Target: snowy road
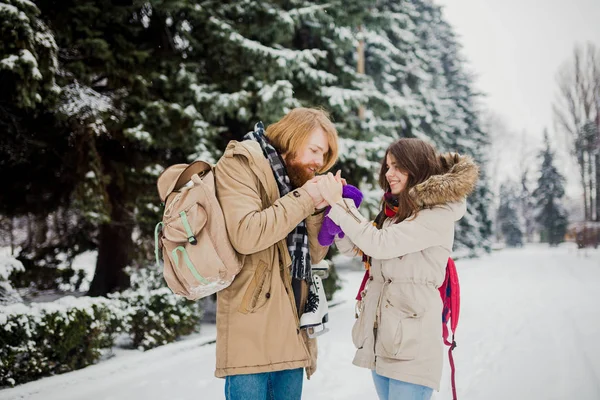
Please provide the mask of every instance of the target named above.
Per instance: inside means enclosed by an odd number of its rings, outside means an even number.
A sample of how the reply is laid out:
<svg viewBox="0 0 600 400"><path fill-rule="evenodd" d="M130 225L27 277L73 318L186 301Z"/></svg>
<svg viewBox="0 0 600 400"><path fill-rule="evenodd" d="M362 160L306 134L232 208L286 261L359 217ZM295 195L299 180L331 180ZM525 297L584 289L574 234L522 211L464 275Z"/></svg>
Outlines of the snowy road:
<svg viewBox="0 0 600 400"><path fill-rule="evenodd" d="M457 264L461 281L462 299L461 318L457 334L458 347L456 351L458 397L462 400L545 400L572 399L585 400L600 399L600 302L595 294L600 291L600 250L590 251L588 257L579 256L571 246L552 249L538 245L521 249L500 251L476 260L459 260ZM223 381L213 377L215 354L214 343L201 346L215 331L210 327L200 336L143 353L132 351L79 371L44 379L0 392L0 399L65 400L144 400L161 399L176 400L223 399ZM354 316L354 295L362 276L361 272L342 272L345 288L336 296L336 301L347 300L330 311L330 332L321 337L319 344L319 368L313 379L305 382L303 399L376 399L369 372L351 365L354 350L350 338L350 331ZM436 400L451 399L447 362L441 392L433 394Z"/></svg>

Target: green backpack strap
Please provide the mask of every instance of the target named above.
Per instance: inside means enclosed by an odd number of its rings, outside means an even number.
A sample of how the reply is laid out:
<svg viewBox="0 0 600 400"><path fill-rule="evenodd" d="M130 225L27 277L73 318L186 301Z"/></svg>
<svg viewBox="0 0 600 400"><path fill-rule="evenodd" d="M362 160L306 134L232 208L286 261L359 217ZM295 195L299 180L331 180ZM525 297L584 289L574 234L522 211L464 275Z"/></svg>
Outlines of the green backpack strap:
<svg viewBox="0 0 600 400"><path fill-rule="evenodd" d="M155 227L155 233L154 231L155 241L155 251L156 265L160 267L159 247L159 234L164 224L163 222L159 222Z"/></svg>
<svg viewBox="0 0 600 400"><path fill-rule="evenodd" d="M197 245L197 240L194 234L193 233L185 212L186 211L181 211L179 214L183 224L184 228L186 231L188 242L193 245Z"/></svg>
<svg viewBox="0 0 600 400"><path fill-rule="evenodd" d="M177 246L172 252L172 256L174 260L175 265L178 265L179 260L178 256L178 252L182 253L184 261L186 265L194 277L201 283L207 285L211 283L200 275L196 270L190 259L186 250L183 246Z"/></svg>

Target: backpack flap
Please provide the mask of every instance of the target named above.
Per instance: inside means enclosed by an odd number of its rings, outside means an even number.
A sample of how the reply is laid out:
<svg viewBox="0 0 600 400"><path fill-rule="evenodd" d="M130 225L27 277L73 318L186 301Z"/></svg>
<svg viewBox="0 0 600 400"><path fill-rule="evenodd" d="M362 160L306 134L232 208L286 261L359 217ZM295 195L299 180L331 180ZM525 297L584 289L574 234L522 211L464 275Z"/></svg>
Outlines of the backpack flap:
<svg viewBox="0 0 600 400"><path fill-rule="evenodd" d="M198 175L201 177L214 169L211 165L203 161L198 160L190 164L176 164L169 167L162 172L158 178L157 183L157 187L160 199L164 202L171 193L180 189L190 181L193 175Z"/></svg>

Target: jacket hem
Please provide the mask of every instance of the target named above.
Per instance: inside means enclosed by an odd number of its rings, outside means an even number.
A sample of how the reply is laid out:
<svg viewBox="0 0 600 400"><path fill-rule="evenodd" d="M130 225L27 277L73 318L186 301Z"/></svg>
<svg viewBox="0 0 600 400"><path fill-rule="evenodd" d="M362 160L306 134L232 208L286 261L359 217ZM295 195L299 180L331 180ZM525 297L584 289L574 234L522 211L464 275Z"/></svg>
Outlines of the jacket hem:
<svg viewBox="0 0 600 400"><path fill-rule="evenodd" d="M355 357L352 363L356 366L369 369L374 370L376 366L374 361L371 361L360 358Z"/></svg>
<svg viewBox="0 0 600 400"><path fill-rule="evenodd" d="M393 379L399 380L405 382L425 386L433 389L439 392L439 382L435 382L429 379L419 376L399 372L392 369L377 367L375 370L379 375Z"/></svg>
<svg viewBox="0 0 600 400"><path fill-rule="evenodd" d="M365 359L356 358L352 361L354 365L363 368L374 370L380 375L385 377L410 383L425 386L433 389L439 392L440 384L429 379L418 376L396 371L393 369L383 367L376 365L374 361L365 360Z"/></svg>
<svg viewBox="0 0 600 400"><path fill-rule="evenodd" d="M312 364L310 360L300 360L302 361L297 361L274 363L263 365L251 366L237 367L217 368L214 375L218 378L223 378L227 376L236 375L253 374L258 373L271 372L308 367Z"/></svg>

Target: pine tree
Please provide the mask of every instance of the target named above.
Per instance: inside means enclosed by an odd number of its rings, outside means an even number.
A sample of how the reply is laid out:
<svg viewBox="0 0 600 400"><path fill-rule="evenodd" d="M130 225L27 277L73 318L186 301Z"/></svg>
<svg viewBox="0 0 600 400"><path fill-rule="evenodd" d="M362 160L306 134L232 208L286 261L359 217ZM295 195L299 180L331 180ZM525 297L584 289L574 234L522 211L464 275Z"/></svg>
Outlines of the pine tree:
<svg viewBox="0 0 600 400"><path fill-rule="evenodd" d="M372 75L375 86L387 101L388 109L377 109L380 125L389 129L380 129L383 135L411 137L417 137L432 143L442 152L452 151L473 156L480 165L486 165L485 150L489 144L487 134L481 128L476 101L477 97L471 87L471 78L459 53L460 48L450 25L443 19L441 8L426 0L418 1L381 1L371 10L367 33L367 72ZM482 167L478 186L469 199L467 215L458 222L456 234L457 248L470 249L473 254L479 249L490 250L491 223L488 207L492 198L485 171Z"/></svg>
<svg viewBox="0 0 600 400"><path fill-rule="evenodd" d="M476 112L476 102L452 30L441 18L441 10L427 1L288 1L193 2L186 0L168 0L159 2L79 1L11 1L11 7L0 7L3 41L0 56L0 85L15 84L1 94L0 106L19 104L13 114L19 117L10 149L2 152L9 155L29 143L44 143L43 149L55 149L54 158L29 151L20 160L29 160L27 171L45 178L32 183L11 181L9 193L32 192L31 202L54 186L56 194L41 196L40 213L55 212L67 221L64 230L73 233L69 238L60 236L62 252L69 248L69 257L92 246L99 249L97 272L90 294L102 294L128 285L122 270L127 265L143 265L150 256L152 229L160 214L155 186L157 175L170 164L198 159L216 161L229 139L240 139L259 119L268 125L296 106L322 106L330 111L340 133L340 164L346 178L366 191L369 209L378 209L381 192L373 190L384 149L397 137L419 137L434 143L440 151L456 151L474 156L479 163L485 162L479 154L486 143ZM489 195L484 174L470 202L469 212L457 229L457 243L473 250L487 246L490 229L487 207ZM27 63L7 71L7 56L12 60L25 48L35 57L42 80ZM3 212L13 215L21 197L2 194L0 202ZM365 75L357 71L357 46L361 40L366 46ZM12 24L31 37L33 42L10 36ZM27 23L13 8L28 15ZM13 172L25 164L13 163ZM0 124L13 121L0 117ZM28 132L27 140L18 132Z"/></svg>
<svg viewBox="0 0 600 400"><path fill-rule="evenodd" d="M360 135L361 123L356 112L360 104L369 101L364 79L356 71L355 38L356 23L367 8L365 0L356 0L351 2L322 2L296 1L287 3L275 2L243 2L244 7L236 3L217 3L195 9L191 23L192 28L187 37L191 48L189 57L197 62L196 68L189 72L197 79L193 87L197 94L198 106L212 126L219 130L222 147L229 139L239 139L260 119L267 125L279 119L292 108L298 106L323 107L330 112L341 133L341 165L349 179L358 184L377 167L360 155L368 152L373 146L362 141L357 144L354 140ZM345 157L351 154L357 157Z"/></svg>
<svg viewBox="0 0 600 400"><path fill-rule="evenodd" d="M6 190L0 191L0 214L28 219L31 223L26 240L19 244L21 249L18 256L27 267L39 261L50 265L58 259L57 254L69 251L70 255L86 250L89 246L76 249L72 245L83 224L78 223L75 216L69 219L75 228L67 233L50 230L48 223L50 213L66 205L78 181L84 176L73 166L77 164L79 139L71 135L67 123L57 109L61 89L57 82L59 73L58 48L54 36L35 3L23 0L7 0L0 3L0 102L0 129L2 136L0 143L0 178Z"/></svg>
<svg viewBox="0 0 600 400"><path fill-rule="evenodd" d="M506 245L510 247L519 247L523 245L523 235L522 224L520 220L520 214L519 210L520 206L518 190L516 186L513 182L505 182L500 189L500 204L498 209L497 218L498 225L505 241Z"/></svg>
<svg viewBox="0 0 600 400"><path fill-rule="evenodd" d="M524 232L526 241L530 242L532 241L536 226L535 219L535 205L533 197L529 187L528 176L529 172L526 168L521 177L521 190L519 198L520 198L520 207L522 218L524 222Z"/></svg>
<svg viewBox="0 0 600 400"><path fill-rule="evenodd" d="M562 203L565 192L564 187L565 183L565 179L559 172L554 164L554 153L551 148L547 132L544 132L544 148L540 153L539 157L541 161L540 174L537 188L532 193L537 205L537 210L536 221L542 229L542 241L547 242L553 247L564 241L564 237L567 230L568 223L568 219L566 211Z"/></svg>
<svg viewBox="0 0 600 400"><path fill-rule="evenodd" d="M66 135L58 120L52 113L60 88L56 85L57 63L57 46L49 29L40 17L40 12L34 3L28 1L6 0L0 4L0 99L0 129L2 136L0 143L0 178L7 189L0 192L0 212L13 215L30 213L39 214L47 207L55 207L63 198L56 178L68 185L69 179Z"/></svg>
<svg viewBox="0 0 600 400"><path fill-rule="evenodd" d="M0 94L0 102L4 104L11 104L20 109L33 109L39 104L51 105L60 90L55 82L58 64L57 59L57 47L53 37L47 26L40 17L40 11L34 3L26 0L4 0L0 5L0 31L2 39L0 43Z"/></svg>
<svg viewBox="0 0 600 400"><path fill-rule="evenodd" d="M183 18L191 6L187 2L167 1L154 8L149 3L123 6L109 0L93 1L38 2L43 18L54 28L60 56L60 66L64 72L58 80L63 89L58 109L70 122L73 135L82 139L78 149L81 155L76 168L84 173L72 197L72 206L82 210L92 229L88 234L98 245L98 258L95 277L90 288L90 295L100 295L127 286L128 279L122 268L134 263L136 256L144 257L149 246L135 246L134 231L142 244L149 243L149 220L156 220L160 211L156 204L155 178L165 165L186 160L188 155L196 150L209 152L211 145L202 115L195 108L189 77L180 73L185 62L184 52L180 50L179 33L183 28Z"/></svg>

